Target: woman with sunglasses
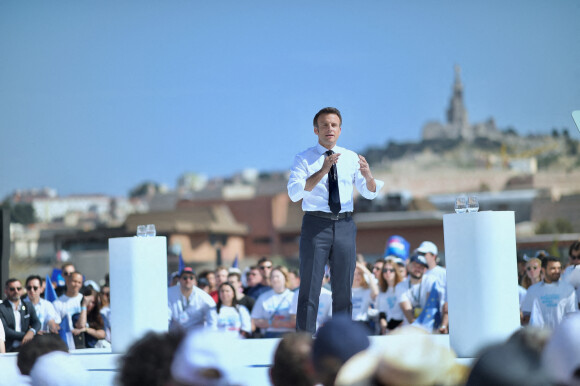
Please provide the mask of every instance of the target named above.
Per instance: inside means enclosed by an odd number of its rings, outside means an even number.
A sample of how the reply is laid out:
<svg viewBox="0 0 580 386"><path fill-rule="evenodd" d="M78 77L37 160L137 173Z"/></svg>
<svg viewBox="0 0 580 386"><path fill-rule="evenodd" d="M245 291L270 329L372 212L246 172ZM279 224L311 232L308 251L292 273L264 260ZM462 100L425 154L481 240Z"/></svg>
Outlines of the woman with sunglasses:
<svg viewBox="0 0 580 386"><path fill-rule="evenodd" d="M541 267L541 260L535 257L530 259L526 263L525 270L526 270L524 278L522 280L522 287L527 290L530 286L539 282L542 280Z"/></svg>
<svg viewBox="0 0 580 386"><path fill-rule="evenodd" d="M245 306L238 304L236 297L236 292L232 284L228 282L222 282L218 288L218 300L216 308L217 314L218 315L217 326L218 330L233 334L237 337L240 336L246 338L250 336L252 331L250 314L248 310Z"/></svg>
<svg viewBox="0 0 580 386"><path fill-rule="evenodd" d="M396 261L392 258L387 258L383 267L381 275L379 279L379 292L377 300L377 307L379 311L380 330L382 336L400 326L404 319L404 314L397 301L395 290L395 286L403 280L399 273Z"/></svg>

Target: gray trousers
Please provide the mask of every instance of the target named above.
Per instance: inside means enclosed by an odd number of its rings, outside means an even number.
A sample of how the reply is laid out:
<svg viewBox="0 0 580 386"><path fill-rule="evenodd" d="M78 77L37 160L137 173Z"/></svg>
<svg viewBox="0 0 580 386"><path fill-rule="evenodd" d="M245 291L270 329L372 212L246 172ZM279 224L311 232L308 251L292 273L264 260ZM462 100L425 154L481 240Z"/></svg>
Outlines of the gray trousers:
<svg viewBox="0 0 580 386"><path fill-rule="evenodd" d="M304 331L314 334L316 330L316 323L321 289L326 263L330 268L332 299L332 308L333 316L343 314L352 315L352 285L356 259L356 226L351 216L340 220L333 220L305 214L303 218L300 241L300 286L298 300L296 326L297 331Z"/></svg>

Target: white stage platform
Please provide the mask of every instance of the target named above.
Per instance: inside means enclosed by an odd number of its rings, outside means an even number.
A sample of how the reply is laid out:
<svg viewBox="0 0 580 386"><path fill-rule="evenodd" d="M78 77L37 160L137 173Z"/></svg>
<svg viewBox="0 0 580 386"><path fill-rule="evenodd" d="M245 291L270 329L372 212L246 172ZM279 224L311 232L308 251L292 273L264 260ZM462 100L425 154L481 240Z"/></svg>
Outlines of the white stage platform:
<svg viewBox="0 0 580 386"><path fill-rule="evenodd" d="M280 339L250 339L244 341L242 347L243 352L239 353L239 364L243 366L239 377L247 385L269 385L268 370L272 362L274 353ZM97 385L115 385L115 378L117 374L120 354L112 354L110 350L102 349L85 349L72 352L83 364L90 373L92 384ZM13 353L0 354L0 385L14 385L20 374L16 364L17 354ZM397 343L396 340L405 340L405 335L396 335L392 336L371 336L371 349L380 348L380 346ZM431 339L436 343L445 347L449 347L449 335L425 335L425 339ZM474 359L468 358L457 358L458 362L469 366Z"/></svg>

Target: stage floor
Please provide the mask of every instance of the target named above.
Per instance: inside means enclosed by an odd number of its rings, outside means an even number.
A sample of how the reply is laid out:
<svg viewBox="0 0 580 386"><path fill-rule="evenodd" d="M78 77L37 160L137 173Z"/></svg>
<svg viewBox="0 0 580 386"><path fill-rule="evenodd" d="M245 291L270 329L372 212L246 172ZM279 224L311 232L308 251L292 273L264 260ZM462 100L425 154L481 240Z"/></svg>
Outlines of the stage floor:
<svg viewBox="0 0 580 386"><path fill-rule="evenodd" d="M239 354L241 369L239 373L239 378L244 384L253 386L270 385L268 371L273 359L273 355L280 339L250 339L243 342L242 350ZM91 383L95 385L114 385L118 367L118 361L122 354L113 354L109 349L83 349L72 352L83 364L90 373ZM0 354L0 385L18 385L20 374L16 364L17 354L13 353ZM382 345L393 344L398 339L405 339L405 335L394 335L390 336L371 336L371 349L378 348ZM436 343L445 347L449 347L449 335L425 335L425 339L431 339ZM474 359L468 358L457 358L458 362L469 366Z"/></svg>

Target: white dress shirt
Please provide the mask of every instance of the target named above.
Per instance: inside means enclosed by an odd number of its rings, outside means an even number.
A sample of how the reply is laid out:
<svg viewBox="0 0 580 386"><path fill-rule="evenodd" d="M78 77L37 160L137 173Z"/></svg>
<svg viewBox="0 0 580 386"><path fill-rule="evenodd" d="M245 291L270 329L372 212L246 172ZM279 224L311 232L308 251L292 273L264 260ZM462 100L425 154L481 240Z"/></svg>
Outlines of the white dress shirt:
<svg viewBox="0 0 580 386"><path fill-rule="evenodd" d="M48 321L53 320L57 325L61 323L61 317L57 312L53 304L45 299L40 298L38 304L33 304L29 297L24 300L31 304L32 304L39 319L41 323L41 331L49 332Z"/></svg>
<svg viewBox="0 0 580 386"><path fill-rule="evenodd" d="M328 203L328 175L323 176L320 182L309 192L304 190L308 178L322 168L326 154L327 149L318 143L317 145L299 153L295 157L287 187L289 196L292 201L296 202L302 199L302 210L307 211L316 211L331 212ZM354 152L338 146L333 146L333 152L341 154L336 165L337 167L338 181L341 205L341 212L353 212L353 186L355 186L362 196L368 199L375 199L385 182L375 179L376 187L375 192L368 191L365 178L361 175L358 155Z"/></svg>

